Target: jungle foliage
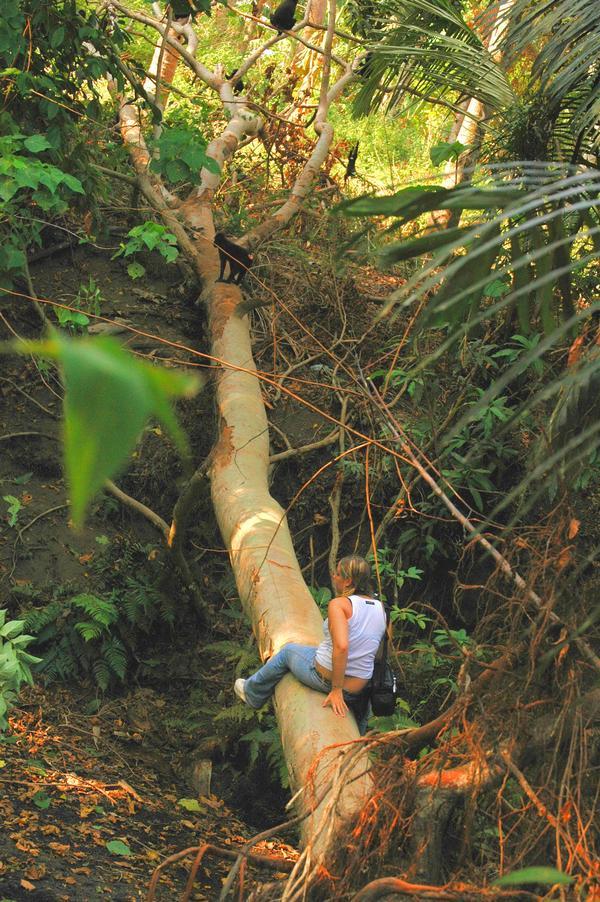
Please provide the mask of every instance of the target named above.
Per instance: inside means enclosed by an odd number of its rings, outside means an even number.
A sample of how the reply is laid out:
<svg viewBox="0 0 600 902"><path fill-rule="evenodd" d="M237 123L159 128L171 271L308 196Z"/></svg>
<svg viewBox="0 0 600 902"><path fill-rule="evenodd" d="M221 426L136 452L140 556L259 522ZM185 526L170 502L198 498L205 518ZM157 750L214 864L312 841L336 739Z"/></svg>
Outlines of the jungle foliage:
<svg viewBox="0 0 600 902"><path fill-rule="evenodd" d="M274 234L257 249L256 281L249 280L259 366L273 429L273 490L287 510L301 564L323 614L330 596L326 561L330 544L371 554L380 592L391 602L395 652L405 687L394 716L370 721L376 734L424 729L447 709L459 712L439 732L406 753L404 732L373 750L389 810L367 814L337 891L350 893L379 872L397 821L408 827L394 853L409 861L409 829L420 830L409 777L481 760L489 768L471 793L453 796L452 815L442 826L448 850L443 876L462 875L485 886L507 869L498 886L592 885L595 838L586 826L595 806L589 783L599 749L586 706L594 686L600 501L600 421L598 145L600 11L588 0L534 4L505 0L474 18L472 4L443 0L350 0L340 13L340 28L361 40L362 70L331 117L340 138L288 235ZM160 110L144 84L154 32L130 29L125 15L77 2L0 1L0 63L4 103L0 115L0 290L15 303L36 298L30 263L65 233L74 242L109 247L112 259L122 261L132 285L152 275L152 261L182 273L182 294L198 288L174 236L140 197L115 124L109 81L143 110L151 155L148 177L162 178L174 207L198 183L202 169L219 170L209 152L211 134L227 120L220 106L188 73L175 75L167 111ZM0 612L0 729L33 671L42 680L80 681L102 697L144 679L157 685L169 654L160 637L183 649L190 633L208 657L243 675L258 663L220 555L206 490L202 515L188 528L183 571L169 558L166 580L150 546L128 542L97 557L87 585L50 584L41 592L13 585L9 613ZM199 380L131 357L111 340L86 334L101 310L103 289L90 276L79 288L77 304L56 306L57 334L16 342L21 358L34 354L40 378L56 365L64 392L64 453L73 520L81 526L105 483L146 451L144 426L154 424L167 464L144 474L180 494L200 462L171 405L193 397ZM251 102L267 112L259 150L250 143L224 168L217 215L232 236L252 228L262 210L280 202L312 150L303 116L318 103L307 62L293 63L277 48L245 77ZM253 768L265 762L285 787L289 780L273 715L250 711L201 686L190 715L171 719L176 728ZM242 38L251 47L259 38L232 13L203 2L173 9L195 17L205 64L236 67ZM283 460L292 447L277 415L287 368L298 379L288 397L342 426L336 444ZM446 132L471 97L484 105L475 145L466 147ZM201 585L216 634L207 637L163 586L176 596ZM3 496L6 531L17 547L25 506L15 486ZM477 712L459 704L494 671L505 682L499 691L482 688ZM419 479L407 450L435 475L440 493ZM359 140L358 180L345 178L345 159ZM509 569L479 552L481 537L500 550ZM217 427L203 411L201 430L213 440ZM183 478L174 488L175 451L183 462ZM488 50L493 29L501 32L499 50ZM457 185L448 178L469 155ZM434 224L439 211L450 214L447 228ZM107 207L119 185L121 208ZM283 304L266 313L274 294Z"/></svg>

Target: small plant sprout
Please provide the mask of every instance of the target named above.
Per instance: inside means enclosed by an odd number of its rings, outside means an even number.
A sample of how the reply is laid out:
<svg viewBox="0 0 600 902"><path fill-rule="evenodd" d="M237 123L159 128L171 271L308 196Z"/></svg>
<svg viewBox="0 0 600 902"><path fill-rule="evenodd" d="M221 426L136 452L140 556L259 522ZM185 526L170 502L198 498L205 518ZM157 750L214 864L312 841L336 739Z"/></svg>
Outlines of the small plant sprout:
<svg viewBox="0 0 600 902"><path fill-rule="evenodd" d="M17 701L19 691L22 684L34 685L30 665L40 663L42 659L28 653L24 650L31 642L35 641L35 637L23 633L24 621L6 621L7 609L0 609L0 732L4 731L8 725L7 714Z"/></svg>
<svg viewBox="0 0 600 902"><path fill-rule="evenodd" d="M128 233L126 242L121 244L117 253L113 255L113 259L120 257L134 257L136 253L155 250L160 254L167 263L173 263L179 254L176 237L160 224L153 222L146 222L131 229ZM144 266L134 259L126 268L131 279L137 279L144 275L145 271Z"/></svg>
<svg viewBox="0 0 600 902"><path fill-rule="evenodd" d="M4 495L3 500L8 504L8 523L10 527L14 527L17 525L18 517L23 505L19 499L12 495Z"/></svg>

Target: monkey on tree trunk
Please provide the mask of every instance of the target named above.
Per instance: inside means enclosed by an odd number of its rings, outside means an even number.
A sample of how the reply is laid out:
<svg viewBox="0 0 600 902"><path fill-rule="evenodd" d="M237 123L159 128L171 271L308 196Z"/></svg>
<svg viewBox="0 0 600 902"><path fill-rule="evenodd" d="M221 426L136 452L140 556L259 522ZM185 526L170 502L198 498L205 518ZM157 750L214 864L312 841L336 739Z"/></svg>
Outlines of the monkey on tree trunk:
<svg viewBox="0 0 600 902"><path fill-rule="evenodd" d="M359 142L357 141L350 150L344 177L344 183L350 178L356 176L356 165L359 149Z"/></svg>
<svg viewBox="0 0 600 902"><path fill-rule="evenodd" d="M298 0L283 0L271 15L269 20L271 24L278 29L278 33L292 29L295 23L295 13Z"/></svg>
<svg viewBox="0 0 600 902"><path fill-rule="evenodd" d="M217 248L219 252L220 264L220 270L219 281L241 285L242 281L253 262L253 255L249 253L246 249L232 241L222 232L216 232L214 240L214 244ZM227 265L229 265L229 276L225 280L224 276Z"/></svg>
<svg viewBox="0 0 600 902"><path fill-rule="evenodd" d="M232 88L234 95L239 95L244 89L244 84L243 79L239 79L233 86ZM238 70L236 69L229 73L226 73L225 78L229 81L235 76Z"/></svg>

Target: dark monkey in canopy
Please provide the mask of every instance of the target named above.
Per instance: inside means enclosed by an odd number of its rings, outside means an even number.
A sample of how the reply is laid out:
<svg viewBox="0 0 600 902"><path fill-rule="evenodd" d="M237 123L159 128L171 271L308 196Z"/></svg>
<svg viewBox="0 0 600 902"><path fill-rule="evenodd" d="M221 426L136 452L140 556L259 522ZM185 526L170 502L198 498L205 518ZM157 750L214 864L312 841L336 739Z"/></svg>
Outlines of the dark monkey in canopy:
<svg viewBox="0 0 600 902"><path fill-rule="evenodd" d="M289 30L295 25L295 13L298 0L283 0L270 17L270 23L279 30L279 33Z"/></svg>

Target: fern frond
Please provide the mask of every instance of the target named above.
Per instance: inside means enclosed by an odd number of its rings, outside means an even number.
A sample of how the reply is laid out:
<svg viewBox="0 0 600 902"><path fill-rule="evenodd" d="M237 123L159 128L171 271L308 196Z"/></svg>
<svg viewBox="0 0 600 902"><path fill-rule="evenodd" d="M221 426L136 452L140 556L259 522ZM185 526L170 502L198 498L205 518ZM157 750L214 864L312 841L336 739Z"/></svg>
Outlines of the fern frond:
<svg viewBox="0 0 600 902"><path fill-rule="evenodd" d="M102 599L94 595L84 593L71 598L71 604L84 610L86 614L103 627L108 627L118 619L118 611L116 606L112 600Z"/></svg>
<svg viewBox="0 0 600 902"><path fill-rule="evenodd" d="M75 624L74 628L83 638L87 642L97 639L102 635L103 629L100 625L91 621L83 621Z"/></svg>
<svg viewBox="0 0 600 902"><path fill-rule="evenodd" d="M110 636L103 641L102 650L104 660L108 666L118 678L122 681L124 680L127 667L127 655L125 647L119 638L115 636Z"/></svg>
<svg viewBox="0 0 600 902"><path fill-rule="evenodd" d="M30 631L38 636L38 641L45 641L40 634L50 625L54 625L56 621L64 609L62 604L58 601L53 601L43 607L29 610L23 616L25 623L25 630Z"/></svg>
<svg viewBox="0 0 600 902"><path fill-rule="evenodd" d="M109 685L110 679L110 672L107 664L105 660L98 657L93 663L92 670L96 683L102 691L106 691Z"/></svg>
<svg viewBox="0 0 600 902"><path fill-rule="evenodd" d="M251 720L256 716L256 712L252 709L244 705L236 704L231 707L220 710L213 718L213 722L235 723L240 724Z"/></svg>

